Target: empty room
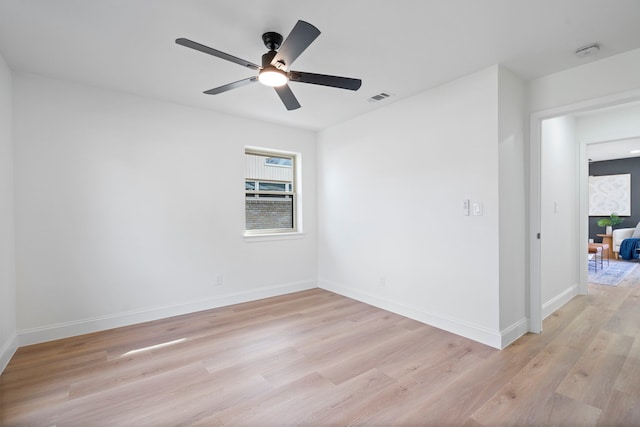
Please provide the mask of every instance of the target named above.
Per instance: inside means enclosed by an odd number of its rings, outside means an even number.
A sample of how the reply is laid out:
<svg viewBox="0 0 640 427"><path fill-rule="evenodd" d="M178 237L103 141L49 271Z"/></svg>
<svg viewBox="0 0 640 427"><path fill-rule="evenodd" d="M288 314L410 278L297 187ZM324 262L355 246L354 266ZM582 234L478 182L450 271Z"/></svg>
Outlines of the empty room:
<svg viewBox="0 0 640 427"><path fill-rule="evenodd" d="M602 203L597 217L590 215L588 146L598 143L640 141L640 120L607 119L617 112L637 111L640 89L640 3L635 0L438 0L430 1L332 0L316 3L287 0L158 1L0 0L0 426L348 425L449 426L544 425L640 425L640 270L631 259L619 280L594 282L608 270L589 224L617 213ZM624 227L633 228L635 212L625 212Z"/></svg>

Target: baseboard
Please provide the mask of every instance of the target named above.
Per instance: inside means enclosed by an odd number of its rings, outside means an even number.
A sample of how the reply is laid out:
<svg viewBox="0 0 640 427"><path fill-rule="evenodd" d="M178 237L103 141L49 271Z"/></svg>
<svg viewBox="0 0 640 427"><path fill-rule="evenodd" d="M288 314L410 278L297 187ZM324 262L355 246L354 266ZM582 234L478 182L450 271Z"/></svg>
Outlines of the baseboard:
<svg viewBox="0 0 640 427"><path fill-rule="evenodd" d="M15 334L0 348L0 374L2 373L8 364L15 353L18 347L18 340Z"/></svg>
<svg viewBox="0 0 640 427"><path fill-rule="evenodd" d="M412 307L406 304L377 296L323 279L319 279L318 283L318 287L368 304L415 320L487 345L499 349L503 348L502 345L503 339L499 331L495 331L481 326L449 317L439 313L428 312L416 307Z"/></svg>
<svg viewBox="0 0 640 427"><path fill-rule="evenodd" d="M542 318L544 319L556 311L573 298L578 295L578 286L579 285L575 284L564 291L547 302L543 303L542 310Z"/></svg>
<svg viewBox="0 0 640 427"><path fill-rule="evenodd" d="M91 318L19 331L17 342L20 346L30 345L94 332L146 322L236 304L317 288L316 280L302 281L223 295L210 298L185 302L180 304L157 307L105 316Z"/></svg>
<svg viewBox="0 0 640 427"><path fill-rule="evenodd" d="M528 318L523 318L518 321L507 328L501 331L502 340L501 349L505 348L527 333L528 331Z"/></svg>

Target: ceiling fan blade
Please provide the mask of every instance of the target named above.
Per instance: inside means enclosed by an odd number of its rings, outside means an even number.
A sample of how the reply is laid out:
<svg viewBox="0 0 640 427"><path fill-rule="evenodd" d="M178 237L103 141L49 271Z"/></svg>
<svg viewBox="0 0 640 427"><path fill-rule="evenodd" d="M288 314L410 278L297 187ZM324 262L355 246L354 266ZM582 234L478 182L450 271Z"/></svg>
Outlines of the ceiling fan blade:
<svg viewBox="0 0 640 427"><path fill-rule="evenodd" d="M309 73L305 72L291 71L289 74L290 81L306 83L326 86L351 90L357 91L361 87L362 81L359 79L344 77L328 75Z"/></svg>
<svg viewBox="0 0 640 427"><path fill-rule="evenodd" d="M218 94L234 89L245 86L258 80L256 76L241 80L231 83L212 89L206 91L203 93L210 95L214 95Z"/></svg>
<svg viewBox="0 0 640 427"><path fill-rule="evenodd" d="M271 64L280 69L288 70L291 65L306 48L320 35L320 31L312 25L304 21L299 20L282 44L277 53L271 62Z"/></svg>
<svg viewBox="0 0 640 427"><path fill-rule="evenodd" d="M201 44L190 40L185 38L178 38L175 42L180 45L223 59L240 65L246 67L254 69L258 71L261 67L255 64L220 51Z"/></svg>
<svg viewBox="0 0 640 427"><path fill-rule="evenodd" d="M282 85L284 86L274 87L275 90L287 109L288 110L294 110L300 108L300 105L295 96L288 85Z"/></svg>

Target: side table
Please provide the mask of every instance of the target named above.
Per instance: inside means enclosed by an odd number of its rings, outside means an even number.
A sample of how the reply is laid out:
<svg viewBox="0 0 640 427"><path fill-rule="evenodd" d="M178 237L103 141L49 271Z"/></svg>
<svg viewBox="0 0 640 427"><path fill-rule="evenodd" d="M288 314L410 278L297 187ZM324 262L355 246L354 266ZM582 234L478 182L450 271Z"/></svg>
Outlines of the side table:
<svg viewBox="0 0 640 427"><path fill-rule="evenodd" d="M612 235L610 234L597 234L597 236L602 238L602 242L603 244L607 244L609 246L608 251L608 255L609 259L613 259L613 250Z"/></svg>

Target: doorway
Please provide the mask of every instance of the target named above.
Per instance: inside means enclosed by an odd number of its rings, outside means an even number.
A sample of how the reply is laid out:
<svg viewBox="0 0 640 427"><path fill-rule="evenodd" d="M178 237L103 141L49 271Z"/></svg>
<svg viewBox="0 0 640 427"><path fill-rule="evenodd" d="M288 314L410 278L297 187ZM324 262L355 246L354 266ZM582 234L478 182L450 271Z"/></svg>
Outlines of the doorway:
<svg viewBox="0 0 640 427"><path fill-rule="evenodd" d="M573 151L566 146L545 146L545 138L571 138L571 129L576 117L609 108L617 108L640 100L640 91L633 91L586 101L532 114L530 122L530 153L529 246L530 252L529 303L529 331L542 332L542 320L576 295L587 293L587 277L588 259L582 256L588 241L588 168L587 144L597 142L574 138ZM552 281L554 288L547 289L549 279L560 271L562 276L556 281ZM556 181L560 177L570 177L573 171L574 182ZM559 150L560 157L553 157L557 153L549 152L550 147ZM574 190L568 192L572 185Z"/></svg>

